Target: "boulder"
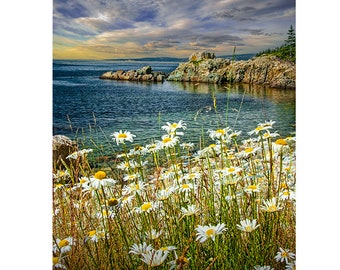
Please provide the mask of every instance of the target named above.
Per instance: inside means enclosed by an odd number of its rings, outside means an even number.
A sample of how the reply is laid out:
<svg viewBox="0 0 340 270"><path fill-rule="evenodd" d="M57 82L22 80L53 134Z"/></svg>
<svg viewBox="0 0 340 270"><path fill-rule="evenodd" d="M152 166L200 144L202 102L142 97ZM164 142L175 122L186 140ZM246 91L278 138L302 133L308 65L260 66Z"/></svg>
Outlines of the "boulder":
<svg viewBox="0 0 340 270"><path fill-rule="evenodd" d="M62 135L54 135L52 138L52 145L53 165L53 169L58 169L60 170L65 168L63 163L62 160L69 166L71 161L68 159L66 159L67 156L78 150L78 146L77 143L66 136Z"/></svg>

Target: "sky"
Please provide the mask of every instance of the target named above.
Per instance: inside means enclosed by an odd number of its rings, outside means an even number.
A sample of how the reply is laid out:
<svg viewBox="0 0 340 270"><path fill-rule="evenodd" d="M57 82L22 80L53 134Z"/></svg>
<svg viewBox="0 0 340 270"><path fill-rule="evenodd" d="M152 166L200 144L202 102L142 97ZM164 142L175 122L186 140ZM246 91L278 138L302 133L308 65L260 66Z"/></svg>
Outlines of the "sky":
<svg viewBox="0 0 340 270"><path fill-rule="evenodd" d="M291 25L295 28L296 11L295 0L184 0L53 0L53 59L99 59L118 58L167 57L181 57L185 58L197 51L211 51L217 55L227 55L232 54L235 46L237 54L254 53L270 48L275 48L283 44Z"/></svg>

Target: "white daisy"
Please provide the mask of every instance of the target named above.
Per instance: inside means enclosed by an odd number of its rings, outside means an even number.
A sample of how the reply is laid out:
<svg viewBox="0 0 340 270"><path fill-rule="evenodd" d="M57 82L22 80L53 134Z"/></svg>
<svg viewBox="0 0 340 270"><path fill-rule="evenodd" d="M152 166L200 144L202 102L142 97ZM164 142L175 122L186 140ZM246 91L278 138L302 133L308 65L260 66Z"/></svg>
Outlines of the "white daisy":
<svg viewBox="0 0 340 270"><path fill-rule="evenodd" d="M145 234L148 239L154 240L158 238L162 235L163 231L162 230L158 231L154 230L156 229L151 229L151 231L150 232L146 232Z"/></svg>
<svg viewBox="0 0 340 270"><path fill-rule="evenodd" d="M60 239L56 239L56 245L53 246L53 252L60 250L60 254L63 254L69 252L74 244L74 239L72 237L68 237L61 240Z"/></svg>
<svg viewBox="0 0 340 270"><path fill-rule="evenodd" d="M81 149L83 150L76 151L66 157L66 159L77 159L79 157L83 157L87 155L89 153L93 151L93 149Z"/></svg>
<svg viewBox="0 0 340 270"><path fill-rule="evenodd" d="M275 257L274 257L277 262L281 262L285 261L286 264L290 263L289 262L289 260L294 260L295 258L295 254L288 249L282 249L281 247L279 248L280 250Z"/></svg>
<svg viewBox="0 0 340 270"><path fill-rule="evenodd" d="M195 206L197 205L188 205L187 208L182 207L181 209L181 213L182 212L184 216L188 216L195 215L198 213L199 213L199 209Z"/></svg>
<svg viewBox="0 0 340 270"><path fill-rule="evenodd" d="M257 220L255 219L251 221L252 220L246 219L241 221L240 220L241 225L237 224L236 226L239 230L250 233L251 232L253 231L261 225L257 225Z"/></svg>
<svg viewBox="0 0 340 270"><path fill-rule="evenodd" d="M117 141L116 142L118 146L120 143L125 144L125 141L128 141L133 142L133 137L137 137L136 136L128 131L124 131L123 133L121 129L119 132L115 132L110 135L114 137L113 140Z"/></svg>
<svg viewBox="0 0 340 270"><path fill-rule="evenodd" d="M269 266L262 266L256 265L258 266L254 266L254 270L273 270L275 269Z"/></svg>
<svg viewBox="0 0 340 270"><path fill-rule="evenodd" d="M141 243L143 244L136 244L136 243L131 246L130 249L129 253L135 254L137 255L141 255L147 253L153 249L151 245L147 245L146 242Z"/></svg>
<svg viewBox="0 0 340 270"><path fill-rule="evenodd" d="M169 253L170 252L165 252L162 250L157 250L151 249L153 250L149 250L145 253L140 254L142 255L142 256L141 260L147 264L148 266L155 267L160 265L164 262L167 257Z"/></svg>
<svg viewBox="0 0 340 270"><path fill-rule="evenodd" d="M266 212L273 212L281 210L283 208L277 203L277 199L278 198L274 197L268 200L263 201L263 205L259 208L262 210Z"/></svg>
<svg viewBox="0 0 340 270"><path fill-rule="evenodd" d="M197 234L196 240L202 243L209 239L210 238L214 241L216 236L223 233L228 228L225 228L225 224L223 223L220 224L220 223L215 226L209 225L210 226L205 226L197 225L199 226L195 229L197 232L196 236Z"/></svg>
<svg viewBox="0 0 340 270"><path fill-rule="evenodd" d="M178 134L177 129L183 128L181 129L185 130L186 128L186 124L181 120L177 123L171 123L167 122L167 125L163 125L161 128L166 131L170 134L176 132L177 135L179 135L181 134Z"/></svg>
<svg viewBox="0 0 340 270"><path fill-rule="evenodd" d="M158 145L161 149L166 148L171 148L175 146L179 141L179 137L175 136L167 135L167 134L162 136L162 141L157 141Z"/></svg>

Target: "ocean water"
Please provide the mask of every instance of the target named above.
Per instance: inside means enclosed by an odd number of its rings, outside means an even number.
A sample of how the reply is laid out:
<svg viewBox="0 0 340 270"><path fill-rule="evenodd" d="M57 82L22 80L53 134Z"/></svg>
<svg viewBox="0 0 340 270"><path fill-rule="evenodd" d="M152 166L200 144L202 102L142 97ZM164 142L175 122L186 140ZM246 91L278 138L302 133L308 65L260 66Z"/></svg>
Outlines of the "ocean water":
<svg viewBox="0 0 340 270"><path fill-rule="evenodd" d="M203 139L206 143L210 143L207 133L208 129L215 129L228 126L236 130L242 130L242 138L247 138L247 132L253 130L259 123L269 120L277 121L272 131L277 131L281 136L290 136L295 134L295 90L272 89L261 86L237 85L229 88L225 85L199 84L175 82L156 83L106 80L99 79L100 75L107 71L126 70L137 69L150 64L154 71L163 71L169 73L178 66L179 62L161 61L97 61L53 60L53 134L65 135L81 143L83 147L93 148L91 144L103 145L104 148L112 143L111 134L116 131L126 130L136 135L134 144L146 145L154 140L159 140L164 133L160 127L168 122L177 122L182 119L187 125L182 141L199 144ZM216 98L216 110L212 107Z"/></svg>

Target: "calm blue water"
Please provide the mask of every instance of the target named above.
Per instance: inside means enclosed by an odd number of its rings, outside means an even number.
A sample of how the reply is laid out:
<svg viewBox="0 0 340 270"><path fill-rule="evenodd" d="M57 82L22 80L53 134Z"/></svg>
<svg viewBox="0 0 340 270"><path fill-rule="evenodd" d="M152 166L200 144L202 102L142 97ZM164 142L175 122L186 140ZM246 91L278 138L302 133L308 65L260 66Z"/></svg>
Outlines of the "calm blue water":
<svg viewBox="0 0 340 270"><path fill-rule="evenodd" d="M75 61L53 60L53 134L61 134L77 140L87 147L91 147L93 141L105 145L106 137L110 139L110 134L116 131L127 130L136 135L135 142L144 145L165 134L159 127L167 122L177 122L182 119L189 127L185 133L184 141L198 143L202 134L208 138L206 131L210 128L215 129L227 125L237 130L242 130L245 137L247 131L254 129L258 123L268 120L276 121L274 128L283 136L292 135L295 131L295 90L270 89L263 87L250 87L246 85L235 86L228 92L225 86L171 82L157 83L100 80L98 76L107 71L126 70L137 69L150 64L154 71L163 71L169 73L178 66L178 62L166 62L116 61ZM217 98L217 114L213 108L213 95ZM226 123L226 109L228 103L228 122Z"/></svg>

